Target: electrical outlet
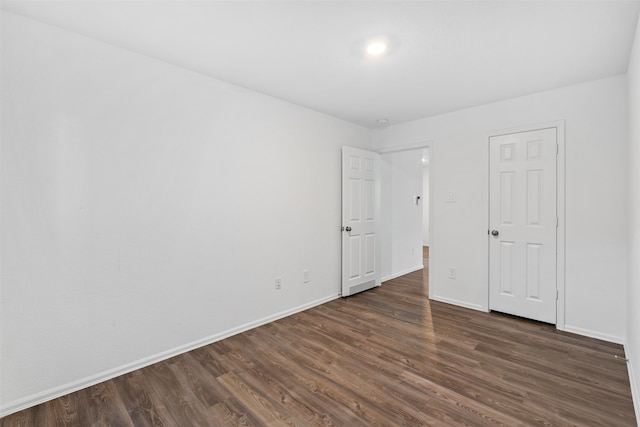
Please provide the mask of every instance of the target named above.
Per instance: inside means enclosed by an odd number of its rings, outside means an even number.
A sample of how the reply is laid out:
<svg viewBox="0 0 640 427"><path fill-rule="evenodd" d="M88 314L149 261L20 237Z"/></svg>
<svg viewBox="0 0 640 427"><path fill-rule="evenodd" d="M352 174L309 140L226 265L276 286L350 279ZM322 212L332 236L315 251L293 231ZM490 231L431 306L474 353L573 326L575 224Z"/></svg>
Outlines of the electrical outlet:
<svg viewBox="0 0 640 427"><path fill-rule="evenodd" d="M282 287L282 279L280 278L276 278L275 281L275 288L276 290L280 290Z"/></svg>
<svg viewBox="0 0 640 427"><path fill-rule="evenodd" d="M457 194L454 192L447 192L446 195L446 203L457 203Z"/></svg>
<svg viewBox="0 0 640 427"><path fill-rule="evenodd" d="M308 270L304 270L303 273L303 282L305 283L309 283L310 281L310 271Z"/></svg>
<svg viewBox="0 0 640 427"><path fill-rule="evenodd" d="M456 268L454 267L449 267L449 273L448 275L449 279L456 279L457 273Z"/></svg>

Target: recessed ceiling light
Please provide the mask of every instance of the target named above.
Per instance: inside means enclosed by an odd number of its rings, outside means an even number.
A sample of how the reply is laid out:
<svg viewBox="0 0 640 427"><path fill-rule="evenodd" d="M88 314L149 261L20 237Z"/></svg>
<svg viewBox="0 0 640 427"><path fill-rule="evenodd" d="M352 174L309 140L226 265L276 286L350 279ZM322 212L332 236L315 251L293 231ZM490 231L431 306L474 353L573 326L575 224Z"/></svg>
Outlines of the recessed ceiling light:
<svg viewBox="0 0 640 427"><path fill-rule="evenodd" d="M380 118L382 119L378 119L376 122L378 125L383 126L388 124L389 120L385 118Z"/></svg>
<svg viewBox="0 0 640 427"><path fill-rule="evenodd" d="M385 43L381 42L373 42L369 44L368 45L366 49L368 54L376 56L383 54L386 51L387 47Z"/></svg>

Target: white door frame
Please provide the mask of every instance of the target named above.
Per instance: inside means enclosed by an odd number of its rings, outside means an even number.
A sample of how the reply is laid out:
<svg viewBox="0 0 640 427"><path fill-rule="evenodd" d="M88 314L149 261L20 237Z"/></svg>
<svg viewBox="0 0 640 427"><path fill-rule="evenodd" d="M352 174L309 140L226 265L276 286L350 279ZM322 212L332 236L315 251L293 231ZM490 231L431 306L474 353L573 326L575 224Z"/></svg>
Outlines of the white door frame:
<svg viewBox="0 0 640 427"><path fill-rule="evenodd" d="M490 167L489 160L490 138L510 134L532 131L549 128L556 128L558 149L557 160L557 177L556 182L557 190L556 201L558 221L556 255L556 285L558 293L558 298L556 302L556 311L557 315L556 328L560 330L565 330L565 209L565 124L564 120L555 121L496 130L488 132L485 139L485 183L484 187L486 192L484 199L486 204L485 209L485 221L488 231L490 227L489 204L489 181ZM485 311L489 312L489 239L487 239L487 265L486 298L484 305Z"/></svg>

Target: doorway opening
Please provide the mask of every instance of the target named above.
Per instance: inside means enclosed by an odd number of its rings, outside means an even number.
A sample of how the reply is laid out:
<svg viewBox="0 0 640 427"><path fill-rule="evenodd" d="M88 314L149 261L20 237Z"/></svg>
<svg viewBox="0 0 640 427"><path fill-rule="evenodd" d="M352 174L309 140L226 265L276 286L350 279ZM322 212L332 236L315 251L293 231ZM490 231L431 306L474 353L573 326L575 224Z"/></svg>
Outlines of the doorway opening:
<svg viewBox="0 0 640 427"><path fill-rule="evenodd" d="M430 221L425 224L425 215L429 218L429 203L428 199L429 189L424 190L425 176L425 164L430 164L429 152L425 151L427 144L413 146L405 146L381 151L382 173L381 200L382 198L381 215L384 219L381 237L383 241L382 282L416 271L424 269L428 273L428 257L425 258L425 242L430 246Z"/></svg>
<svg viewBox="0 0 640 427"><path fill-rule="evenodd" d="M430 214L429 216L430 202L429 186L430 180L430 166L429 147L422 148L422 154L421 161L423 169L422 180L422 233L423 261L424 269L428 278L429 264L430 229Z"/></svg>

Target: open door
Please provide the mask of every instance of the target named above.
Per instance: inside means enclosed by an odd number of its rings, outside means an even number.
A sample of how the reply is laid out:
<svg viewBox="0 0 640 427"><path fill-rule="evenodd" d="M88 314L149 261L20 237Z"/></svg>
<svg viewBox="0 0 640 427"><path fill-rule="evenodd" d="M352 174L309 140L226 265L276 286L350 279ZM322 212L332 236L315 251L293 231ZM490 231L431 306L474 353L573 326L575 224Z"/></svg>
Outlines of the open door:
<svg viewBox="0 0 640 427"><path fill-rule="evenodd" d="M380 285L380 269L381 245L379 233L380 220L379 216L380 208L380 157L378 153L350 147L343 147L342 152L342 296L345 297Z"/></svg>

